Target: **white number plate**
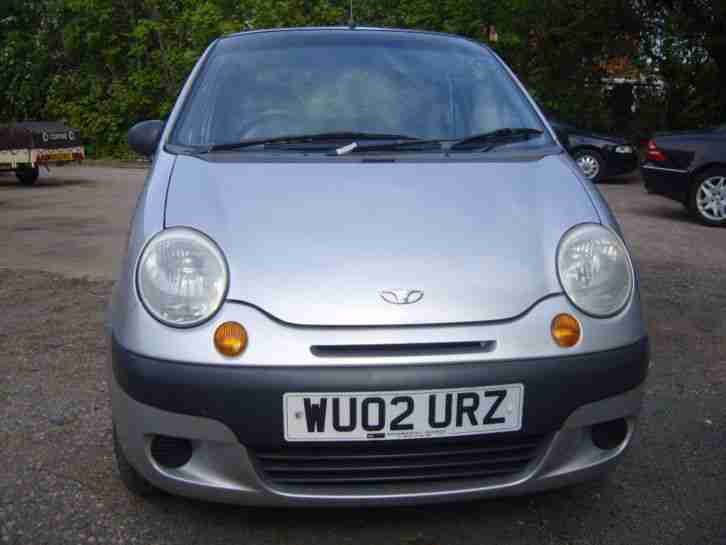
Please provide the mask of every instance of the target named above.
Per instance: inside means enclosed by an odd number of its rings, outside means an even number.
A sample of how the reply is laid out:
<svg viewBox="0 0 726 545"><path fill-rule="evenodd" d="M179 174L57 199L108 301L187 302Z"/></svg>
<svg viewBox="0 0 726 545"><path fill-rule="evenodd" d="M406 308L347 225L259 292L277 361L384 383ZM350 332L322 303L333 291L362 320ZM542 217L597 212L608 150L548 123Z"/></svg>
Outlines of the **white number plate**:
<svg viewBox="0 0 726 545"><path fill-rule="evenodd" d="M359 441L434 438L515 431L521 429L524 392L523 384L451 389L389 392L303 393L286 393L283 397L285 439L290 442L301 441Z"/></svg>

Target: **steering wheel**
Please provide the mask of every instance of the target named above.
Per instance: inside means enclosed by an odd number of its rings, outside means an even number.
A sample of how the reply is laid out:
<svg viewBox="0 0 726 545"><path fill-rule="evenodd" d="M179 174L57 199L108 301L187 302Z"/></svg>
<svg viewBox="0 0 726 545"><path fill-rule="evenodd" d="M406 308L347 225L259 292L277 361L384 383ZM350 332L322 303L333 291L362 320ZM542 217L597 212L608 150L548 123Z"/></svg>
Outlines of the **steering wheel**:
<svg viewBox="0 0 726 545"><path fill-rule="evenodd" d="M256 137L261 135L255 133L263 126L273 121L281 121L287 125L292 126L300 119L291 112L284 110L268 110L259 115L257 118L243 125L240 131L241 137L243 139ZM287 134L294 131L286 130L280 134Z"/></svg>

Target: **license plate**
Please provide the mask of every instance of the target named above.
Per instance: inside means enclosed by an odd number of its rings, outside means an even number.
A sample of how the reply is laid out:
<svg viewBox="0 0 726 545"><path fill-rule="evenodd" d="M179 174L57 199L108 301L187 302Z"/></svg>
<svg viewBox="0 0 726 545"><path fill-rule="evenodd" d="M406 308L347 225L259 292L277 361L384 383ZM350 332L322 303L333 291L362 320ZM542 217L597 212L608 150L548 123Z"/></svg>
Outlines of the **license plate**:
<svg viewBox="0 0 726 545"><path fill-rule="evenodd" d="M73 157L72 153L56 153L52 154L49 154L47 159L49 162L64 161L72 161Z"/></svg>
<svg viewBox="0 0 726 545"><path fill-rule="evenodd" d="M303 441L362 441L434 438L518 431L522 426L524 387L521 383L505 385L452 389L374 392L320 393L284 393L283 400L285 439L290 442Z"/></svg>

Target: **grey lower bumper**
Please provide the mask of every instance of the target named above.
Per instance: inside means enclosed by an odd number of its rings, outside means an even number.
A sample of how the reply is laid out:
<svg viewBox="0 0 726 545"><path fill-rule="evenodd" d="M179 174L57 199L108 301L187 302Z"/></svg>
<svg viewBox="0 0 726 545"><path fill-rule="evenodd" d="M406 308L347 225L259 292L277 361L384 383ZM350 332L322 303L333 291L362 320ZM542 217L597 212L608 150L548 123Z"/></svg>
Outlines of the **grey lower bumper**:
<svg viewBox="0 0 726 545"><path fill-rule="evenodd" d="M445 482L389 486L376 491L353 491L349 488L329 488L325 490L275 486L267 482L257 469L253 459L232 430L220 422L212 419L169 412L138 402L125 393L112 374L110 380L115 425L126 457L143 476L158 487L172 493L212 501L240 504L280 506L348 506L429 503L522 494L558 487L600 476L615 464L629 444L633 435L635 418L641 407L643 395L642 385L624 393L581 406L570 415L559 430L552 433L540 456L521 473L502 479L474 479L454 484ZM189 438L195 447L192 459L180 469L167 469L157 465L150 455L150 441L154 433ZM600 450L591 440L590 429L593 424L624 417L628 424L627 438L618 447L610 450Z"/></svg>
<svg viewBox="0 0 726 545"><path fill-rule="evenodd" d="M115 379L123 390L137 402L168 412L211 419L222 423L236 435L238 442L251 448L272 449L285 447L281 401L286 392L347 392L425 390L522 383L526 392L526 403L520 435L550 434L560 429L567 418L580 407L599 400L609 398L638 387L646 379L649 356L649 339L644 338L632 345L593 353L544 358L413 365L379 365L323 367L305 366L278 367L201 365L156 359L133 353L114 341L112 345L112 370Z"/></svg>

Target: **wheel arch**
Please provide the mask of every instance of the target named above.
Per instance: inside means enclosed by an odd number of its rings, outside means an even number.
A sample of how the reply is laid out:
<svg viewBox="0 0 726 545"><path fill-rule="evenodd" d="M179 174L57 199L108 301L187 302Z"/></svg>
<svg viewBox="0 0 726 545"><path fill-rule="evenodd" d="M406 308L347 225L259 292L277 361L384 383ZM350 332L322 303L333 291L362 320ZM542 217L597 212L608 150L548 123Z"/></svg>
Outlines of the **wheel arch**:
<svg viewBox="0 0 726 545"><path fill-rule="evenodd" d="M573 161L577 162L578 155L580 155L588 153L596 159L599 164L599 170L597 174L594 178L589 178L592 182L597 183L607 176L608 168L607 160L601 150L594 146L586 144L581 145L573 148L568 152Z"/></svg>
<svg viewBox="0 0 726 545"><path fill-rule="evenodd" d="M703 175L710 171L718 169L724 177L726 174L726 163L721 161L714 161L701 166L690 174L686 205L692 215L707 225L722 226L726 225L725 220L718 220L710 221L710 219L706 219L700 214L696 208L696 195L700 180L706 177Z"/></svg>
<svg viewBox="0 0 726 545"><path fill-rule="evenodd" d="M572 147L570 152L573 156L577 153L583 151L588 151L595 152L598 156L602 157L603 153L601 149L593 145L589 144L582 144Z"/></svg>
<svg viewBox="0 0 726 545"><path fill-rule="evenodd" d="M726 162L720 161L713 161L700 166L690 173L691 184L702 174L707 171L714 168L720 168L726 170Z"/></svg>
<svg viewBox="0 0 726 545"><path fill-rule="evenodd" d="M726 173L726 162L713 161L700 166L696 169L690 173L689 177L687 197L689 203L692 194L696 187L696 184L700 177L706 172L712 169L717 168L723 169Z"/></svg>

